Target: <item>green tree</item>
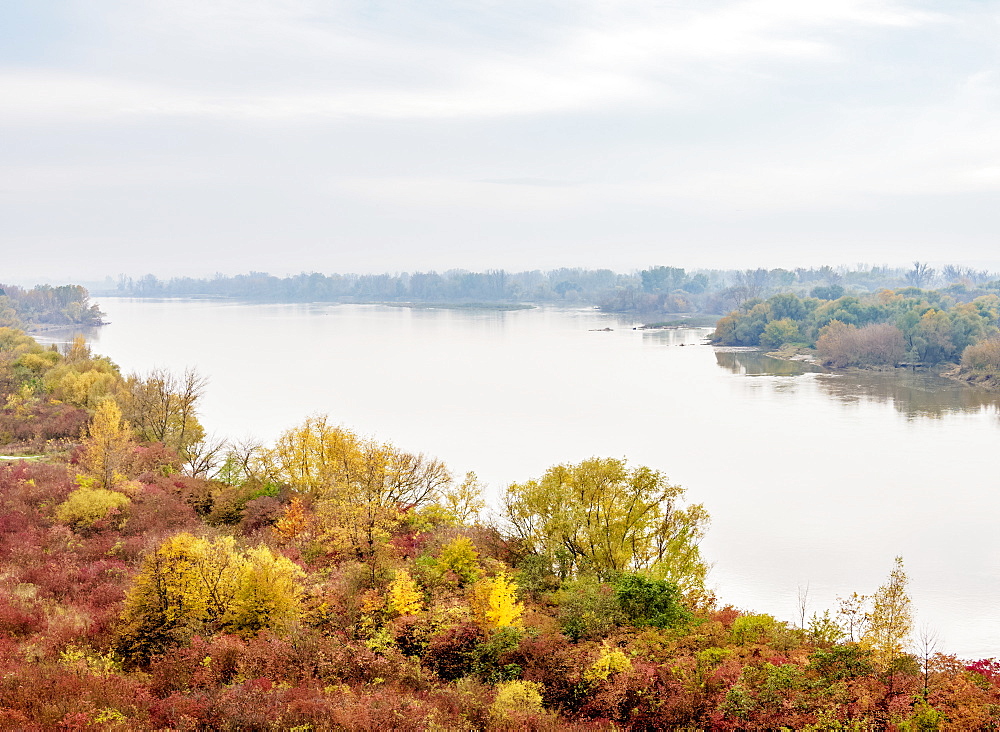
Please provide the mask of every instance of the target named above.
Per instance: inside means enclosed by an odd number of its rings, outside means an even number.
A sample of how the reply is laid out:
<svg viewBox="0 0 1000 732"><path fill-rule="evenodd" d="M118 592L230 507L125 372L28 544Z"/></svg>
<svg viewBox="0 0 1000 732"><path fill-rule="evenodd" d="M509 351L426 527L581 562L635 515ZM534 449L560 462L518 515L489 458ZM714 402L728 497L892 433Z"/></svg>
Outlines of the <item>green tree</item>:
<svg viewBox="0 0 1000 732"><path fill-rule="evenodd" d="M930 364L934 364L954 359L956 354L956 347L952 337L952 325L950 315L942 310L930 309L922 315L914 331L913 338L913 344L921 361Z"/></svg>
<svg viewBox="0 0 1000 732"><path fill-rule="evenodd" d="M690 618L690 614L681 603L680 592L676 584L665 580L655 580L628 573L617 580L615 590L615 596L624 615L630 623L636 626L673 627Z"/></svg>
<svg viewBox="0 0 1000 732"><path fill-rule="evenodd" d="M681 268L657 266L640 272L643 291L653 294L669 293L681 287L687 279L685 270Z"/></svg>
<svg viewBox="0 0 1000 732"><path fill-rule="evenodd" d="M779 320L773 320L767 323L760 337L760 344L768 348L778 348L786 343L794 342L800 339L800 335L798 326L796 322L790 318L783 318Z"/></svg>
<svg viewBox="0 0 1000 732"><path fill-rule="evenodd" d="M593 458L574 465L558 465L550 468L539 480L508 486L505 501L506 514L516 534L564 576L593 571L604 577L624 572L644 571L676 583L684 590L702 586L707 570L697 546L708 524L708 514L700 503L684 508L679 505L684 493L684 488L669 483L663 474L648 467L628 468L625 460Z"/></svg>

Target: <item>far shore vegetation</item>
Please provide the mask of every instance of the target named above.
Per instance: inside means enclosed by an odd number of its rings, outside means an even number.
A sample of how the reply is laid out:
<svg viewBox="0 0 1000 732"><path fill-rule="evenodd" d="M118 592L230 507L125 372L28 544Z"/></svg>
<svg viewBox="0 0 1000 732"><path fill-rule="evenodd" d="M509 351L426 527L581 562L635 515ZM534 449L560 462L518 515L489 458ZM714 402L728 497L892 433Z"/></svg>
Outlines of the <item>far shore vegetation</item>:
<svg viewBox="0 0 1000 732"><path fill-rule="evenodd" d="M606 312L630 313L652 322L655 315L727 313L751 300L786 293L835 299L846 294L856 296L905 287L928 289L962 285L998 289L1000 275L960 266L947 266L938 271L920 262L909 268L874 266L731 270L715 269L688 270L660 265L625 274L606 269L565 268L512 272L501 269L473 272L462 270L368 274L335 274L307 273L283 277L257 272L208 278L177 277L163 280L151 274L136 278L123 275L102 294L144 297L226 297L253 301L282 302L430 303L520 303L595 306Z"/></svg>
<svg viewBox="0 0 1000 732"><path fill-rule="evenodd" d="M0 284L0 327L21 328L29 330L38 330L54 326L85 326L100 325L104 315L96 304L90 304L88 291L80 285L65 285L59 286L39 285L29 289L11 285Z"/></svg>

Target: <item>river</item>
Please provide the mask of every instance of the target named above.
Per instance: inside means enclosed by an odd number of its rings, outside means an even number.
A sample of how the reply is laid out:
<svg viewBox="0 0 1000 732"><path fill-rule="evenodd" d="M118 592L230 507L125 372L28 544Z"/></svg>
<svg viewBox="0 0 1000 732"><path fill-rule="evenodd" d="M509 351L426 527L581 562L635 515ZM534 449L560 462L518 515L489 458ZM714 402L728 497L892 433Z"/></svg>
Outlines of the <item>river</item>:
<svg viewBox="0 0 1000 732"><path fill-rule="evenodd" d="M108 355L126 371L194 366L211 381L200 412L208 431L235 438L251 435L269 441L310 414L328 414L333 422L445 460L457 474L474 469L496 498L507 483L539 476L550 465L597 456L621 457L659 469L687 489L689 501L705 503L713 520L702 550L714 565L709 578L721 601L794 621L800 588L808 588L808 613L836 608L836 599L855 591L871 595L887 578L897 554L904 558L918 624L940 635L940 649L970 658L1000 656L1000 589L996 529L1000 506L995 453L1000 435L1000 398L923 374L830 374L745 351L717 350L703 343L708 329L642 331L630 319L585 309L544 308L513 311L418 309L370 305L255 304L224 301L100 298L110 323L90 335L95 351Z"/></svg>

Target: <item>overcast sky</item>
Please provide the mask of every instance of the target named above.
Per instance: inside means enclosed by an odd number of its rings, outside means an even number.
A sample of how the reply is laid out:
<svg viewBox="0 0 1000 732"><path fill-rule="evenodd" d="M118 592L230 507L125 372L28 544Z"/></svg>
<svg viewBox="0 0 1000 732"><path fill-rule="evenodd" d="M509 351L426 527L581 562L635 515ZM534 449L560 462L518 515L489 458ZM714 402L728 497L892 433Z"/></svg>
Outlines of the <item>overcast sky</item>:
<svg viewBox="0 0 1000 732"><path fill-rule="evenodd" d="M1000 0L775 0L667 0L663 2L518 0L4 0L0 5L0 280L93 280L108 275L382 271L589 266L627 271L657 263L695 268L910 262L915 259L1000 266Z"/></svg>

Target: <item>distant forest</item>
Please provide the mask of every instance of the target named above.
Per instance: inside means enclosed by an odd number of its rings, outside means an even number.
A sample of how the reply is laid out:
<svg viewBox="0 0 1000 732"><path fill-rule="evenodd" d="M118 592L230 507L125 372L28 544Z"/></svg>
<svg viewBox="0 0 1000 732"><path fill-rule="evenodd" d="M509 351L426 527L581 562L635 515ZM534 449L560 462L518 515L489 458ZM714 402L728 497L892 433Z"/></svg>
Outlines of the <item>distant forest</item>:
<svg viewBox="0 0 1000 732"><path fill-rule="evenodd" d="M201 279L183 277L161 280L151 274L137 278L119 276L116 293L141 297L208 296L279 302L507 303L524 302L593 305L610 312L659 313L727 313L750 300L785 292L833 300L845 294L863 294L904 287L930 288L959 284L980 287L1000 277L995 273L952 265L938 270L918 261L910 269L876 266L799 268L791 269L702 270L688 271L679 267L655 266L627 275L607 269L564 268L547 271L508 272L500 269L477 272L458 270L369 275L304 273L283 278L259 272Z"/></svg>

